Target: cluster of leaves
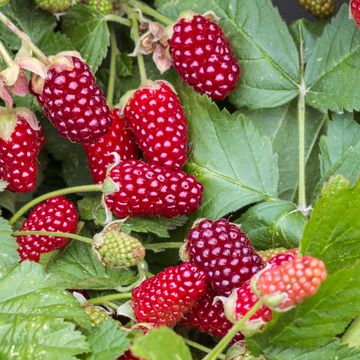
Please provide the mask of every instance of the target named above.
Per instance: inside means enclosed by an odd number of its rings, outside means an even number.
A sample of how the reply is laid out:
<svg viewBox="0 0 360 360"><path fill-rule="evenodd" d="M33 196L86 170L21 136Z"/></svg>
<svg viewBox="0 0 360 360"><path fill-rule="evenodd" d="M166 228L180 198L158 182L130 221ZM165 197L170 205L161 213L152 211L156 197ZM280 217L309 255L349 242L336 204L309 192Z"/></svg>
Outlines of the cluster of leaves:
<svg viewBox="0 0 360 360"><path fill-rule="evenodd" d="M301 19L287 27L270 0L156 0L154 6L164 15L175 20L184 9L199 12L214 11L220 18L220 24L230 41L242 69L239 85L224 104L217 104L182 83L172 70L161 76L149 60L145 62L149 79L165 78L174 84L185 108L193 151L185 170L196 176L205 186L204 200L199 211L188 219L169 220L146 218L130 219L123 225L127 232L134 232L146 243L169 239L182 241L195 218L204 217L214 219L228 215L244 229L257 249L300 246L301 253L324 259L330 276L317 295L286 314L277 315L263 332L248 339L248 345L254 355L264 354L269 360L359 359L360 351L341 343L338 336L360 312L358 298L360 294L360 225L358 218L360 211L360 126L353 112L360 109L360 92L356 90L360 80L360 32L348 18L348 8L345 4L328 24L314 24ZM127 285L135 280L135 273L129 269L116 270L104 267L86 244L73 241L66 249L43 260L41 264L18 263L15 239L11 235L13 231L4 216L0 220L0 357L26 359L35 356L40 359L113 359L129 348L130 342L125 332L118 329L115 322L104 323L100 328L92 329L83 309L66 289L86 289L98 293ZM78 49L96 74L99 83L106 91L108 74L109 23L103 14L84 5L74 5L58 22L55 16L38 9L29 0L14 0L1 9L21 27L46 54L51 55L63 50ZM42 174L35 194L14 197L0 182L0 205L6 215L38 194L61 187L88 184L91 180L83 149L60 138L54 129L43 116L31 96L15 100L17 104L36 110L46 133L47 144L40 161ZM190 360L192 356L181 338L169 329L155 329L147 336L136 339L132 348L134 353L145 360L178 359ZM133 48L127 27L111 23L117 33L120 51L117 56L115 96L117 100L128 90L138 87L139 73L128 55ZM81 218L85 223L81 233L91 236L100 229L104 221L99 197L84 195L76 198ZM298 186L299 134L298 121L303 115L305 122L305 159L307 203L313 205L310 220L297 208ZM147 260L154 271L176 261L177 254L168 251L167 256L147 254ZM0 39L15 53L21 44L12 33L0 24Z"/></svg>

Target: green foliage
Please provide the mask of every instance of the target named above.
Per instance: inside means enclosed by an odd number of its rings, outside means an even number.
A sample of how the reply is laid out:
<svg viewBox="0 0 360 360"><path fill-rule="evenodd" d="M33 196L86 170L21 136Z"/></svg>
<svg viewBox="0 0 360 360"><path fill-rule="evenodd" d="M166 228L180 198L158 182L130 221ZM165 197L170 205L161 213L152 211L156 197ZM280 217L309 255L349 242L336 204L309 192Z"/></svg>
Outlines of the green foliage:
<svg viewBox="0 0 360 360"><path fill-rule="evenodd" d="M19 262L19 257L17 251L17 244L15 240L12 236L12 228L4 218L0 217L0 274L8 267L15 264Z"/></svg>

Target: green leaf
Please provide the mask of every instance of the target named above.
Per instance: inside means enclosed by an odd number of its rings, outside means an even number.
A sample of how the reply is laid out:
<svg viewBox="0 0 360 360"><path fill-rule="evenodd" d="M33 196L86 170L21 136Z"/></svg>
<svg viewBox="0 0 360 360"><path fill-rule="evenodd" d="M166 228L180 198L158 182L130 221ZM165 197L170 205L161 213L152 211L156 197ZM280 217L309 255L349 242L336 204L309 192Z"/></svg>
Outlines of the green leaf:
<svg viewBox="0 0 360 360"><path fill-rule="evenodd" d="M154 329L148 332L146 336L141 336L135 339L133 346L131 348L132 353L144 360L191 360L192 358L189 350L182 338L173 331L166 327L161 327L163 328Z"/></svg>
<svg viewBox="0 0 360 360"><path fill-rule="evenodd" d="M357 182L355 186L351 188L349 182L339 176L331 179L329 183L325 186L320 197L317 202L305 229L301 245L301 253L304 255L309 255L320 258L325 261L329 274L345 267L351 267L360 257L360 223L359 219L360 209L360 178Z"/></svg>
<svg viewBox="0 0 360 360"><path fill-rule="evenodd" d="M360 93L355 91L360 81L360 31L356 26L354 21L349 18L349 6L344 4L334 19L326 26L322 35L316 42L312 53L308 61L305 72L305 83L307 84L306 95L306 103L322 111L330 110L337 112L345 110L351 112L353 109L360 110Z"/></svg>
<svg viewBox="0 0 360 360"><path fill-rule="evenodd" d="M324 282L315 296L311 297L291 310L285 313L274 313L274 320L266 327L265 331L255 336L249 340L250 345L264 349L269 346L274 345L312 349L326 344L334 338L338 334L342 333L352 319L358 315L360 311L360 302L358 301L360 294L360 263L358 262L350 269L343 269L329 275L328 279Z"/></svg>
<svg viewBox="0 0 360 360"><path fill-rule="evenodd" d="M297 96L299 79L299 58L298 51L286 25L281 18L277 10L273 6L271 0L188 0L184 1L170 0L159 0L155 2L160 12L175 19L180 12L186 10L192 10L201 14L212 9L220 19L220 25L229 39L233 50L240 63L242 71L238 87L230 96L230 100L237 106L245 106L255 109L260 108L275 107L288 102Z"/></svg>
<svg viewBox="0 0 360 360"><path fill-rule="evenodd" d="M133 61L131 57L124 53L119 53L116 58L116 67L117 75L120 77L125 77L132 76L133 74Z"/></svg>
<svg viewBox="0 0 360 360"><path fill-rule="evenodd" d="M76 241L72 241L66 248L56 259L55 261L49 264L47 270L56 276L58 282L62 287L77 289L111 289L116 288L121 285L127 285L135 280L133 272L127 269L113 269L103 266L100 262L96 254L92 250L90 245Z"/></svg>
<svg viewBox="0 0 360 360"><path fill-rule="evenodd" d="M65 322L61 319L55 319L43 316L35 317L15 316L9 321L6 316L0 314L0 359L29 360L35 359L40 360L74 360L74 356L88 351L89 349L84 337L80 332L75 330L75 325L70 323Z"/></svg>
<svg viewBox="0 0 360 360"><path fill-rule="evenodd" d="M10 323L17 315L30 316L45 316L49 318L63 318L72 320L81 325L88 327L90 324L87 315L83 310L77 300L69 293L60 288L56 278L47 274L39 264L25 261L1 274L0 281L0 316L6 317Z"/></svg>
<svg viewBox="0 0 360 360"><path fill-rule="evenodd" d="M100 326L92 330L87 339L91 349L91 354L86 357L86 360L113 360L124 353L130 346L130 342L127 338L127 333L119 331L118 326L115 322L111 321L106 321Z"/></svg>
<svg viewBox="0 0 360 360"><path fill-rule="evenodd" d="M306 223L306 219L302 213L298 211L295 204L285 201L271 201L258 204L252 207L237 220L234 222L241 224L241 228L249 237L253 246L258 249L264 250L271 248L283 247L290 248L297 247L301 238L304 227Z"/></svg>
<svg viewBox="0 0 360 360"><path fill-rule="evenodd" d="M320 360L318 359L334 360L338 359L345 360L356 360L360 358L360 354L359 350L341 344L336 339L322 347L313 350L294 348L283 347L275 346L271 346L263 351L266 356L266 360Z"/></svg>
<svg viewBox="0 0 360 360"><path fill-rule="evenodd" d="M194 144L194 149L190 160L187 165L187 169L204 185L204 198L198 216L217 218L252 203L272 198L277 194L278 175L277 158L273 153L270 139L261 135L259 131L247 117L241 115L235 116L230 115L226 110L220 111L217 106L206 97L196 93L189 87L183 87L178 89L188 120L190 142Z"/></svg>
<svg viewBox="0 0 360 360"><path fill-rule="evenodd" d="M49 56L54 55L62 51L67 51L74 50L74 47L71 41L65 34L58 32L47 32L42 38L39 44L39 46L44 53Z"/></svg>
<svg viewBox="0 0 360 360"><path fill-rule="evenodd" d="M109 44L109 39L110 35L107 24L102 13L85 5L76 5L71 7L63 18L63 31L70 39L76 48L82 55L94 73L96 72L99 66L106 55Z"/></svg>
<svg viewBox="0 0 360 360"><path fill-rule="evenodd" d="M255 111L247 110L240 110L247 116L260 128L263 134L269 136L272 141L274 152L278 154L279 177L279 197L292 201L296 200L298 183L298 171L297 167L298 159L298 131L297 120L298 114L297 101L294 101L280 107ZM307 176L307 189L308 195L312 193L320 177L318 155L318 145L319 135L329 115L308 107L306 108L305 141L305 155Z"/></svg>
<svg viewBox="0 0 360 360"><path fill-rule="evenodd" d="M13 231L11 226L9 225L8 221L0 217L0 274L8 267L18 263L19 261L19 256L17 250L17 244L15 240L12 236Z"/></svg>

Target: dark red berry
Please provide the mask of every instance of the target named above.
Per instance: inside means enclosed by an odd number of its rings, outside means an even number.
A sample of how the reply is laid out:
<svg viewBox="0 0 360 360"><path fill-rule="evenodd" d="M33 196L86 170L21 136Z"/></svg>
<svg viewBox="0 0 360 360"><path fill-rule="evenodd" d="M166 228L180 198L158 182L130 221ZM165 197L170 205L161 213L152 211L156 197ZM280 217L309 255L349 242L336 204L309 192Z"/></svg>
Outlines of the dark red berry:
<svg viewBox="0 0 360 360"><path fill-rule="evenodd" d="M116 359L119 360L142 360L138 358L133 355L132 354L130 350L127 351L121 356Z"/></svg>
<svg viewBox="0 0 360 360"><path fill-rule="evenodd" d="M354 20L358 27L359 25L360 27L360 0L351 0L350 8L351 10L351 14Z"/></svg>
<svg viewBox="0 0 360 360"><path fill-rule="evenodd" d="M62 196L57 196L44 201L35 207L23 224L20 231L41 231L56 232L75 233L79 217L74 203ZM21 260L26 260L39 261L41 254L64 248L69 241L68 238L50 236L34 235L17 237L18 249Z"/></svg>
<svg viewBox="0 0 360 360"><path fill-rule="evenodd" d="M139 322L145 322L155 326L172 326L179 322L183 316L194 304L198 297L202 296L205 292L206 288L206 274L196 266L186 262L174 267L169 267L160 273L144 281L132 291L132 306L136 317Z"/></svg>
<svg viewBox="0 0 360 360"><path fill-rule="evenodd" d="M152 86L146 86L137 90L125 106L125 115L135 135L140 148L148 162L165 167L169 169L180 170L187 160L187 126L184 112L176 93L163 81L158 81Z"/></svg>
<svg viewBox="0 0 360 360"><path fill-rule="evenodd" d="M11 136L10 140L6 141L0 137L0 178L8 183L8 190L15 192L29 192L35 189L38 172L37 156L44 144L44 135L42 130L34 130L24 118L18 116L16 126Z"/></svg>
<svg viewBox="0 0 360 360"><path fill-rule="evenodd" d="M56 64L49 68L42 93L37 95L39 102L42 106L46 115L58 130L62 136L66 137L73 142L90 143L97 141L106 134L111 124L111 114L101 90L96 84L95 78L87 64L77 57L71 57L74 67L70 70L64 67Z"/></svg>
<svg viewBox="0 0 360 360"><path fill-rule="evenodd" d="M118 218L124 218L128 216L163 216L168 218L180 215L185 215L194 211L198 208L202 198L203 186L192 176L180 171L176 172L168 170L156 165L148 164L142 161L125 161L112 169L109 175L112 181L117 185L118 191L106 196L106 204Z"/></svg>
<svg viewBox="0 0 360 360"><path fill-rule="evenodd" d="M206 94L212 98L218 100L224 99L230 91L234 90L240 75L240 69L237 60L233 55L230 45L221 28L214 22L201 15L195 15L191 19L183 18L173 26L173 34L169 42L170 46L170 54L173 60L173 65L176 70L186 82L193 86L196 91Z"/></svg>
<svg viewBox="0 0 360 360"><path fill-rule="evenodd" d="M189 257L189 261L207 272L210 281L214 289L220 293L224 294L236 287L240 287L246 280L250 278L264 266L261 258L255 251L251 245L246 235L242 233L237 225L231 223L225 219L221 219L216 221L207 220L203 220L198 224L193 227L189 233L185 249Z"/></svg>
<svg viewBox="0 0 360 360"><path fill-rule="evenodd" d="M209 334L216 337L221 338L225 336L233 325L226 317L224 311L224 306L222 301L214 301L217 294L210 288L208 288L206 294L197 300L195 304L188 313L185 314L181 323L183 325ZM239 332L235 337L233 341L238 341L244 338Z"/></svg>
<svg viewBox="0 0 360 360"><path fill-rule="evenodd" d="M85 144L84 146L92 176L96 183L101 183L105 179L107 167L115 161L113 154L114 152L118 154L121 160L126 160L137 159L138 155L138 151L133 133L132 133L123 117L121 117L118 109L113 109L111 113L112 123L108 133L95 143L89 144Z"/></svg>

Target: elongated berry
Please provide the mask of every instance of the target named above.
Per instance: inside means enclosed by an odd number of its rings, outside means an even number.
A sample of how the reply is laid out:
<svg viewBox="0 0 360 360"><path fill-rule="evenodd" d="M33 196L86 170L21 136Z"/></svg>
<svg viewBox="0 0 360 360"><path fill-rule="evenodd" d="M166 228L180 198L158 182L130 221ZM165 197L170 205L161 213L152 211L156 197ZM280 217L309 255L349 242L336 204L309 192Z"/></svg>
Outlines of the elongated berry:
<svg viewBox="0 0 360 360"><path fill-rule="evenodd" d="M170 218L176 216L189 214L198 208L202 198L203 186L192 176L180 171L176 172L168 170L156 165L148 164L142 161L124 161L112 169L109 175L113 183L117 186L118 190L111 194L106 196L105 200L107 205L117 218L124 218L128 216L162 216Z"/></svg>
<svg viewBox="0 0 360 360"><path fill-rule="evenodd" d="M62 196L57 196L44 201L35 207L23 224L20 231L39 231L56 232L75 233L79 217L74 203ZM64 248L69 241L68 238L53 236L31 235L17 237L18 250L21 260L26 260L39 261L41 254Z"/></svg>
<svg viewBox="0 0 360 360"><path fill-rule="evenodd" d="M187 160L187 126L184 112L176 93L170 87L165 81L157 81L136 90L125 106L124 113L134 133L140 148L148 162L165 167L169 169L180 170Z"/></svg>
<svg viewBox="0 0 360 360"><path fill-rule="evenodd" d="M189 233L185 248L191 263L195 264L205 271L206 271L212 286L215 290L222 294L226 293L236 287L240 287L244 282L250 278L264 266L260 256L255 251L251 245L246 235L242 233L237 225L231 223L225 219L221 219L216 221L208 220L202 220L191 229Z"/></svg>
<svg viewBox="0 0 360 360"><path fill-rule="evenodd" d="M206 279L206 274L197 267L186 262L174 267L169 267L160 273L144 281L132 291L132 306L136 317L139 322L145 322L155 326L172 326L179 322L183 316L194 304L197 299L205 293L207 284Z"/></svg>
<svg viewBox="0 0 360 360"><path fill-rule="evenodd" d="M240 73L240 69L237 60L233 55L230 45L221 28L213 21L201 15L194 15L191 19L184 18L180 19L173 27L173 34L169 42L170 46L170 52L175 70L180 74L184 81L193 86L196 91L206 94L213 99L220 100L224 99L236 86Z"/></svg>
<svg viewBox="0 0 360 360"><path fill-rule="evenodd" d="M41 93L37 94L35 87L31 84L30 90L37 95L38 100L46 115L57 129L61 135L67 138L73 142L86 143L91 143L97 141L107 133L111 123L111 114L101 90L97 85L95 78L87 64L79 58L74 56L66 58L72 65L55 63L48 69L47 76Z"/></svg>
<svg viewBox="0 0 360 360"><path fill-rule="evenodd" d="M12 134L10 139L6 141L0 137L0 178L8 183L8 190L15 192L29 192L35 189L38 172L37 156L44 144L44 135L42 129L34 130L24 118L17 116L16 126Z"/></svg>
<svg viewBox="0 0 360 360"><path fill-rule="evenodd" d="M360 0L351 0L350 5L350 11L351 15L353 18L357 26L360 26Z"/></svg>
<svg viewBox="0 0 360 360"><path fill-rule="evenodd" d="M125 119L121 117L118 109L113 109L111 112L112 122L108 133L98 140L97 142L89 144L84 144L84 146L92 176L96 183L100 183L104 181L107 169L110 164L114 163L114 158L113 153L117 153L122 161L125 160L137 159L138 155L138 150L133 133L129 129Z"/></svg>
<svg viewBox="0 0 360 360"><path fill-rule="evenodd" d="M317 292L321 284L327 278L327 272L324 262L316 258L307 256L303 257L297 257L291 261L281 264L283 265L268 268L256 275L252 281L252 288L257 296L273 309L277 311L285 311L291 308Z"/></svg>

